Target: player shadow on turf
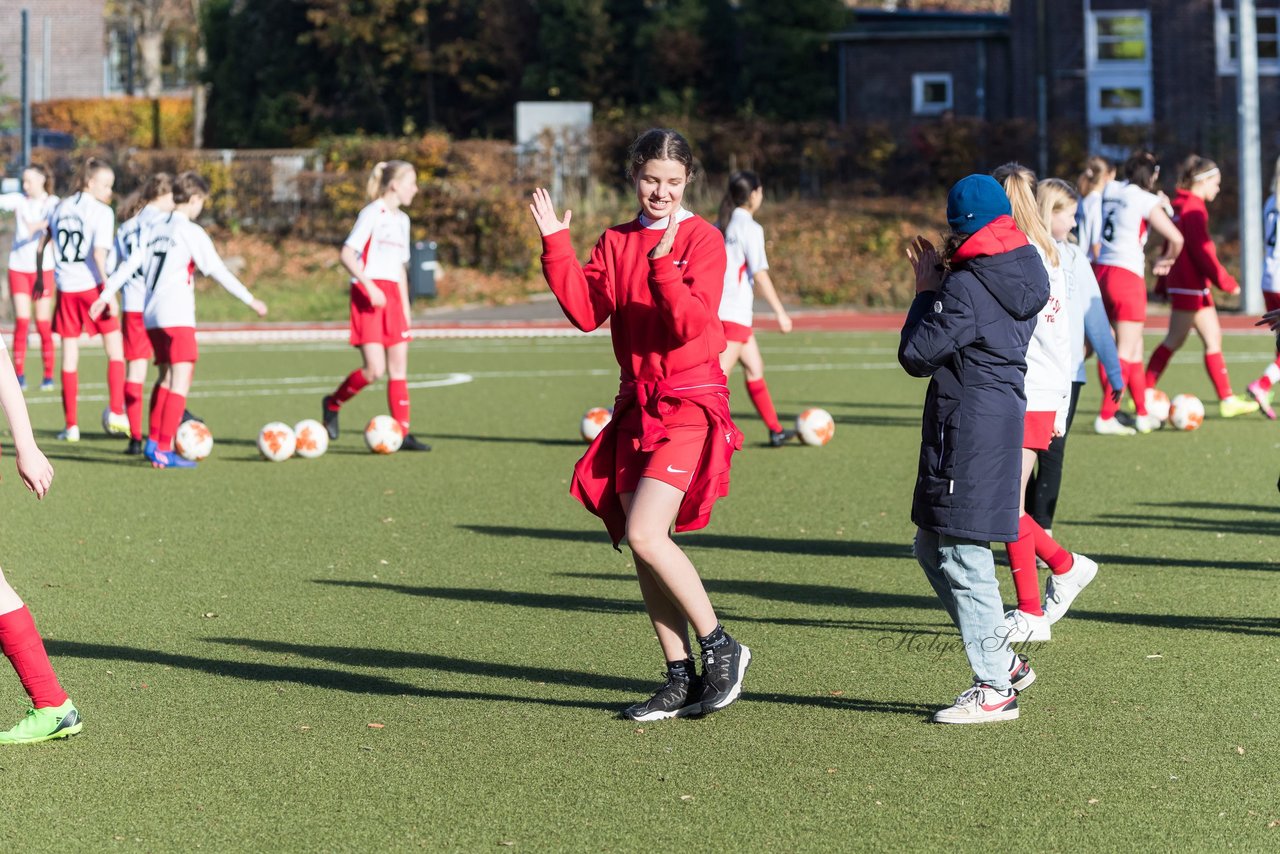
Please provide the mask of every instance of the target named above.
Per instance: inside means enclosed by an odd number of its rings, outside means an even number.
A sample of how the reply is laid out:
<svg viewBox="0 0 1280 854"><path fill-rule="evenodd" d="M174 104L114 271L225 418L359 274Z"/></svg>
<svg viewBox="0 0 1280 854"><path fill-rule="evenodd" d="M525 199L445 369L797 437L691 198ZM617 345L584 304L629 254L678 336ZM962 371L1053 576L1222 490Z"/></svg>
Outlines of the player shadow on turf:
<svg viewBox="0 0 1280 854"><path fill-rule="evenodd" d="M1276 532L1276 524L1274 519L1264 519L1255 521L1211 519L1196 517L1171 517L1159 518L1144 514L1108 514L1101 519L1073 521L1069 524L1087 527L1112 527L1126 530L1139 529L1164 529L1180 531L1251 536L1273 536ZM1280 563L1273 567L1280 570Z"/></svg>
<svg viewBox="0 0 1280 854"><path fill-rule="evenodd" d="M525 436L490 436L436 433L432 432L429 438L455 440L465 442L494 443L529 444L560 447L571 446L586 448L588 444L580 439L558 438L544 438Z"/></svg>
<svg viewBox="0 0 1280 854"><path fill-rule="evenodd" d="M1165 567L1257 571L1280 571L1280 562L1268 561L1212 560L1197 558L1156 557L1147 555L1092 553L1088 555L1102 565L1136 566L1151 569L1158 569Z"/></svg>
<svg viewBox="0 0 1280 854"><path fill-rule="evenodd" d="M1280 506L1264 505L1231 504L1196 501L1174 501L1170 502L1140 502L1139 506L1176 508L1185 509L1242 512L1262 512L1280 514Z"/></svg>
<svg viewBox="0 0 1280 854"><path fill-rule="evenodd" d="M1263 636L1280 638L1280 621L1273 617L1258 617L1242 616L1220 617L1168 614L1149 614L1091 611L1074 608L1069 613L1069 619L1166 629L1189 630Z"/></svg>

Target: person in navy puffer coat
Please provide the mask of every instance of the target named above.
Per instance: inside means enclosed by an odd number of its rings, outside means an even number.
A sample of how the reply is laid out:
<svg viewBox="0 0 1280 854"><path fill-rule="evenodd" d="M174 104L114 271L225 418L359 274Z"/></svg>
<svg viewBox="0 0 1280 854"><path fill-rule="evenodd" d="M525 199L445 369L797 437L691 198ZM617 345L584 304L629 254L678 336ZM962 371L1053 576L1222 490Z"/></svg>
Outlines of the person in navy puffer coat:
<svg viewBox="0 0 1280 854"><path fill-rule="evenodd" d="M901 332L899 361L910 375L931 378L925 400L918 474L910 517L918 527L914 553L960 633L973 673L974 685L932 719L944 723L974 723L1017 718L1016 694L1036 678L1025 658L1010 652L990 541L1013 542L1018 536L1021 459L1026 401L1023 389L1027 349L1038 314L1049 298L1049 280L1042 260L1013 221L1007 196L990 175L971 175L957 183L948 195L947 216L953 232L944 249L946 272L933 245L919 236L908 251L916 272L917 295Z"/></svg>

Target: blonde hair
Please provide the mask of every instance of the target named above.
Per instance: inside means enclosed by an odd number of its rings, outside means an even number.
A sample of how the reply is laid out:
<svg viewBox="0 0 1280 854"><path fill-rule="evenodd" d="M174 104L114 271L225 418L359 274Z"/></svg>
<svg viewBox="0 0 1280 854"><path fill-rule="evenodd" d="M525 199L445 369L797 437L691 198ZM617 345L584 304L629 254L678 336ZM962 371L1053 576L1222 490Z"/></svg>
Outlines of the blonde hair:
<svg viewBox="0 0 1280 854"><path fill-rule="evenodd" d="M1050 265L1056 267L1060 262L1056 245L1041 215L1035 198L1036 176L1032 171L1012 161L998 168L991 174L1003 187L1010 201L1014 221L1027 237L1041 249Z"/></svg>
<svg viewBox="0 0 1280 854"><path fill-rule="evenodd" d="M1077 192L1067 181L1057 178L1049 178L1038 182L1036 189L1036 198L1039 208L1041 219L1052 235L1052 220L1053 216L1070 206L1078 203L1079 199ZM1068 242L1075 242L1075 236L1074 231L1068 234L1067 238Z"/></svg>
<svg viewBox="0 0 1280 854"><path fill-rule="evenodd" d="M1078 177L1076 187L1081 196L1086 196L1101 188L1108 175L1114 173L1114 166L1105 158L1099 155L1092 155L1086 162L1085 168Z"/></svg>
<svg viewBox="0 0 1280 854"><path fill-rule="evenodd" d="M392 183L406 170L414 170L412 164L402 160L381 161L375 165L369 176L366 186L366 192L370 200L377 200L385 194Z"/></svg>

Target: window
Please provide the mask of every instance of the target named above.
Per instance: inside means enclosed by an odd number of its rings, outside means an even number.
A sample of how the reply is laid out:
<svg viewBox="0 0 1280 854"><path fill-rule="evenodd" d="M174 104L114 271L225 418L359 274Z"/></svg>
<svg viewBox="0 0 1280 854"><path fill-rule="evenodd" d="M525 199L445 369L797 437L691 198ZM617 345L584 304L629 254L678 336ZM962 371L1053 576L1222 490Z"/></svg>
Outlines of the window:
<svg viewBox="0 0 1280 854"><path fill-rule="evenodd" d="M1258 65L1260 74L1280 75L1280 10L1257 10L1256 20ZM1238 16L1235 11L1226 11L1219 8L1215 23L1218 73L1222 75L1235 75L1239 69L1239 50Z"/></svg>
<svg viewBox="0 0 1280 854"><path fill-rule="evenodd" d="M1090 12L1087 33L1089 67L1101 69L1150 69L1150 49L1149 13L1140 10L1128 11Z"/></svg>
<svg viewBox="0 0 1280 854"><path fill-rule="evenodd" d="M920 73L912 75L913 102L913 115L939 115L953 108L953 82L951 73Z"/></svg>

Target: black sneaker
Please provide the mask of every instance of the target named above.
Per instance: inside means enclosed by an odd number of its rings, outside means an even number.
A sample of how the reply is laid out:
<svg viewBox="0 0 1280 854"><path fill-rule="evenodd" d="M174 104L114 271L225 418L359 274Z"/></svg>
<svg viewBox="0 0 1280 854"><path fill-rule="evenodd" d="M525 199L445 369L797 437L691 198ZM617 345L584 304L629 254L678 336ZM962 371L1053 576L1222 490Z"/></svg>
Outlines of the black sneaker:
<svg viewBox="0 0 1280 854"><path fill-rule="evenodd" d="M322 400L322 421L331 440L335 440L339 438L339 411L331 409L329 405L332 399L330 396L325 396Z"/></svg>
<svg viewBox="0 0 1280 854"><path fill-rule="evenodd" d="M700 697L702 693L702 681L695 673L683 679L667 672L665 684L649 699L628 707L621 712L622 717L629 720L642 722L685 717L701 714Z"/></svg>
<svg viewBox="0 0 1280 854"><path fill-rule="evenodd" d="M779 447L791 441L798 434L793 430L785 430L770 431L769 444L773 447Z"/></svg>
<svg viewBox="0 0 1280 854"><path fill-rule="evenodd" d="M180 423L184 423L188 421L195 421L204 423L203 419L189 410L185 408Z"/></svg>
<svg viewBox="0 0 1280 854"><path fill-rule="evenodd" d="M143 454L143 444L141 440L137 439L130 439L124 452L126 455L135 456Z"/></svg>
<svg viewBox="0 0 1280 854"><path fill-rule="evenodd" d="M430 451L432 446L419 440L411 434L406 434L402 442L401 450L418 451Z"/></svg>
<svg viewBox="0 0 1280 854"><path fill-rule="evenodd" d="M727 643L718 648L702 651L702 678L703 686L699 712L704 715L725 708L736 700L740 695L745 674L751 660L751 650L729 636Z"/></svg>

